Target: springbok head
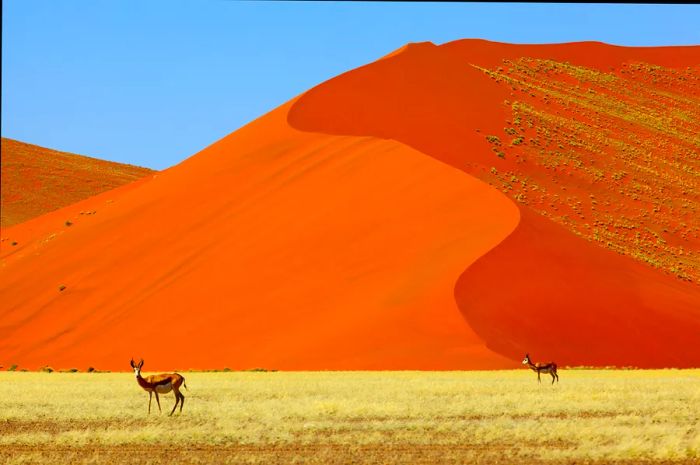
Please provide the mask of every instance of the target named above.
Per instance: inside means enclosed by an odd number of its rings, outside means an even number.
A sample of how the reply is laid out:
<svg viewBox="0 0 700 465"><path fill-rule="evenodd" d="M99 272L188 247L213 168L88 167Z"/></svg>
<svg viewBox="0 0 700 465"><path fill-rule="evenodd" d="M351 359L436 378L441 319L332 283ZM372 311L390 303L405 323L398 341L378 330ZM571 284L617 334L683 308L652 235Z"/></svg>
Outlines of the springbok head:
<svg viewBox="0 0 700 465"><path fill-rule="evenodd" d="M529 354L526 354L524 359L522 360L522 364L529 364L530 361Z"/></svg>
<svg viewBox="0 0 700 465"><path fill-rule="evenodd" d="M144 362L143 358L138 364L135 364L133 358L132 358L130 362L130 364L133 370L135 375L138 378L140 376L140 372L142 367L144 363Z"/></svg>

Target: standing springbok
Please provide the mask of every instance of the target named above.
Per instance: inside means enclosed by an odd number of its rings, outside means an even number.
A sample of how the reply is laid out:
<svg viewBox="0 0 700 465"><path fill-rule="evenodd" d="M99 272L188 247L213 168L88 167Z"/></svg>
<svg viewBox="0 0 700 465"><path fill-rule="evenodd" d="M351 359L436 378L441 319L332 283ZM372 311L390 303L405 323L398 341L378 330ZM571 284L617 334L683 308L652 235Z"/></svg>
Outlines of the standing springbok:
<svg viewBox="0 0 700 465"><path fill-rule="evenodd" d="M530 359L529 354L526 354L524 360L523 358L522 364L527 365L534 371L536 371L538 376L538 382L542 383L541 382L540 375L542 373L549 373L552 377L552 383L553 385L556 379L558 383L559 379L557 372L557 367L556 363L552 362L545 364L537 363L533 363Z"/></svg>
<svg viewBox="0 0 700 465"><path fill-rule="evenodd" d="M172 390L176 398L176 402L170 414L173 414L179 402L181 413L184 404L185 396L178 390L182 384L187 389L184 377L177 373L152 375L144 379L141 375L141 369L144 363L143 358L137 365L132 358L130 364L136 376L136 379L141 388L149 393L149 400L148 413L150 414L152 398L154 392L160 412L162 412L159 400L159 394L166 394Z"/></svg>

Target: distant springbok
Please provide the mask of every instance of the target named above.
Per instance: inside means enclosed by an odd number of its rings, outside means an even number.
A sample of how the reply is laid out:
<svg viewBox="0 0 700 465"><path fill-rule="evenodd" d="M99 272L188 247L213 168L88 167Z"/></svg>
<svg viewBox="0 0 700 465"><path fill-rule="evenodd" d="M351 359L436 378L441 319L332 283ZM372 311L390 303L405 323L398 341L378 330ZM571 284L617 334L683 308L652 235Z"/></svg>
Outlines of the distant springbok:
<svg viewBox="0 0 700 465"><path fill-rule="evenodd" d="M524 360L523 358L522 364L527 365L534 371L537 372L538 380L541 384L540 373L549 373L552 377L552 383L553 385L556 379L558 383L559 379L557 372L557 367L556 363L552 362L545 364L537 363L533 363L530 359L529 354L526 354Z"/></svg>
<svg viewBox="0 0 700 465"><path fill-rule="evenodd" d="M182 384L187 389L184 377L177 373L152 375L144 379L141 375L141 369L144 363L143 359L136 365L133 359L130 362L131 366L134 371L138 383L145 391L149 393L149 400L148 413L150 414L152 398L154 392L160 412L162 412L159 400L159 393L164 394L168 393L172 390L176 398L176 402L170 414L173 414L179 402L181 413L184 404L185 396L178 390Z"/></svg>

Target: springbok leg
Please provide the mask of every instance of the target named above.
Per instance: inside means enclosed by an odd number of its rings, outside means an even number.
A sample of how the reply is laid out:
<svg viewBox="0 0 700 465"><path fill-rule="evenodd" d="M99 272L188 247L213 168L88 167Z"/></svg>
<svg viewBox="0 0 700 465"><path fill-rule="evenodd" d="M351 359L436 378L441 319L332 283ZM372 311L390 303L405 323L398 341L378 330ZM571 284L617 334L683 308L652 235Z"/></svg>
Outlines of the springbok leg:
<svg viewBox="0 0 700 465"><path fill-rule="evenodd" d="M175 404L170 414L171 417L173 414L180 400L178 391L176 390L172 391L174 392L176 400Z"/></svg>

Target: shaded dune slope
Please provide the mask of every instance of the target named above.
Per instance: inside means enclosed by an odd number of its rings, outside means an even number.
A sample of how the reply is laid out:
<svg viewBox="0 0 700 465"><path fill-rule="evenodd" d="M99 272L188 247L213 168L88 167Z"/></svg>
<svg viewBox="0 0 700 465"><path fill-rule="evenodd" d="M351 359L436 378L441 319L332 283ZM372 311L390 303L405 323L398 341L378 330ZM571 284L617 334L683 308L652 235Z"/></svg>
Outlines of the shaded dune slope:
<svg viewBox="0 0 700 465"><path fill-rule="evenodd" d="M700 356L696 349L700 332L699 296L697 290L679 280L662 276L656 271L576 237L561 227L525 208L521 210L521 221L514 233L465 271L456 286L455 294L461 308L470 324L494 351L516 359L527 351L538 354L548 354L562 364L572 365L668 367L696 367L700 365ZM505 291L495 292L493 283L499 283Z"/></svg>
<svg viewBox="0 0 700 465"><path fill-rule="evenodd" d="M494 351L515 360L528 350L537 358L553 358L564 365L629 365L643 367L700 366L700 288L583 240L519 204L522 219L515 233L463 273L454 293L465 318ZM508 94L470 65L493 66L505 58L548 57L600 68L620 65L624 60L635 59L670 66L684 66L700 62L700 47L678 47L653 49L615 47L597 43L531 46L520 46L479 41L460 41L439 47L426 43L409 45L403 51L330 80L304 94L290 111L289 122L298 129L336 134L370 135L395 139L469 173L484 172L494 161L483 134L500 132L504 118L498 105ZM499 167L514 163L506 160Z"/></svg>
<svg viewBox="0 0 700 465"><path fill-rule="evenodd" d="M2 246L0 344L2 362L33 368L46 364L59 367L123 369L131 356L146 358L151 369L195 368L356 369L395 369L488 368L512 366L513 362L487 349L480 338L465 324L453 297L453 286L465 267L505 238L518 223L518 212L512 202L486 184L399 143L370 137L336 136L300 132L287 126L288 103L178 165L136 185L107 193L3 231L16 247ZM95 209L95 215L79 216L80 210ZM73 226L63 226L64 218L73 218Z"/></svg>
<svg viewBox="0 0 700 465"><path fill-rule="evenodd" d="M137 180L152 173L150 169L107 161L69 153L58 151L2 137L1 173L2 183L0 199L1 209L0 226L8 227L72 204L87 198Z"/></svg>

